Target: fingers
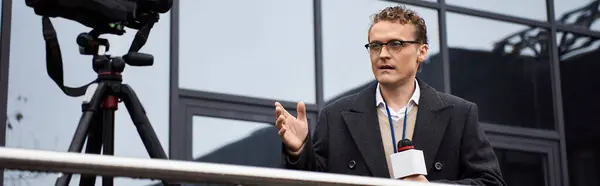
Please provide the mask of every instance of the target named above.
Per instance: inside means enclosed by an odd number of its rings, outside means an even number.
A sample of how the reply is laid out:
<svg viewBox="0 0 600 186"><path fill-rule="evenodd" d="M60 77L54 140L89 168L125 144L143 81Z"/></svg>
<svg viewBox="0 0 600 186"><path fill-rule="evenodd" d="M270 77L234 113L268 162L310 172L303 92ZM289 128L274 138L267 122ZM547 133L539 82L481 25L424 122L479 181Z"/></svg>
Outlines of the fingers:
<svg viewBox="0 0 600 186"><path fill-rule="evenodd" d="M283 114L286 118L289 117L295 117L290 114L289 113L279 102L277 102L275 103L276 107L276 113L278 118L279 116L279 115ZM278 107L281 113L277 113L277 111Z"/></svg>
<svg viewBox="0 0 600 186"><path fill-rule="evenodd" d="M287 129L288 128L284 127L282 128L278 131L278 135L283 139L284 135L287 130Z"/></svg>
<svg viewBox="0 0 600 186"><path fill-rule="evenodd" d="M276 107L276 119L280 117L281 116L283 116L283 109L280 107Z"/></svg>
<svg viewBox="0 0 600 186"><path fill-rule="evenodd" d="M283 127L283 123L285 122L286 117L284 113L284 109L280 103L278 102L275 103L276 107L276 128L281 129Z"/></svg>
<svg viewBox="0 0 600 186"><path fill-rule="evenodd" d="M278 118L277 116L277 120L275 122L275 127L277 127L277 129L281 129L283 127L285 120L285 116L281 115L280 114Z"/></svg>
<svg viewBox="0 0 600 186"><path fill-rule="evenodd" d="M413 181L426 182L430 182L427 179L424 175L413 175L411 176L409 176L402 179L404 180Z"/></svg>
<svg viewBox="0 0 600 186"><path fill-rule="evenodd" d="M283 115L283 109L281 108L283 108L279 102L277 102L275 103L276 109L276 118L278 118L282 113Z"/></svg>
<svg viewBox="0 0 600 186"><path fill-rule="evenodd" d="M298 102L297 107L297 116L299 120L304 121L306 120L306 107L304 103L302 102Z"/></svg>

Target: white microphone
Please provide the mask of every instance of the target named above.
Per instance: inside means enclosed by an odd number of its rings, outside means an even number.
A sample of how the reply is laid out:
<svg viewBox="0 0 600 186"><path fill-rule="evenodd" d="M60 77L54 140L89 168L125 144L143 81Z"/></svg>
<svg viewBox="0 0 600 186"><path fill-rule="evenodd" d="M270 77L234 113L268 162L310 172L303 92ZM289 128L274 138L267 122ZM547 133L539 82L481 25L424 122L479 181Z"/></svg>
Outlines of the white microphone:
<svg viewBox="0 0 600 186"><path fill-rule="evenodd" d="M427 172L425 164L423 152L420 150L414 149L412 142L408 139L404 139L398 142L398 152L391 155L391 161L393 176L394 179L402 179L408 176L419 175L427 175Z"/></svg>

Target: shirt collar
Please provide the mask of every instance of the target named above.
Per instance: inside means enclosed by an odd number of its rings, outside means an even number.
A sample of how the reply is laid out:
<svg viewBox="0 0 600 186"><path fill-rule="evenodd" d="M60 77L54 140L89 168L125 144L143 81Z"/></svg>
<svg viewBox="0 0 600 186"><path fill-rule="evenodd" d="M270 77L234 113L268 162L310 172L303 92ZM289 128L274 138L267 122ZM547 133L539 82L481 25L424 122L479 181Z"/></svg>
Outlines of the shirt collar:
<svg viewBox="0 0 600 186"><path fill-rule="evenodd" d="M420 88L417 80L415 78L415 89L410 99L409 98L409 103L412 102L417 105L419 104L420 94ZM385 104L383 100L383 98L380 91L380 85L378 82L376 89L376 106L383 105Z"/></svg>

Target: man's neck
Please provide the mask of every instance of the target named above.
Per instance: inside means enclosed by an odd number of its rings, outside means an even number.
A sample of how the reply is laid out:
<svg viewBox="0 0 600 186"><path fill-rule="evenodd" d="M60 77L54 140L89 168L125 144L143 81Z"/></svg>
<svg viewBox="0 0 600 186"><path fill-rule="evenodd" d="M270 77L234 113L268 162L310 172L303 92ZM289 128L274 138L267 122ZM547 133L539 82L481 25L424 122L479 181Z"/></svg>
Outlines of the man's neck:
<svg viewBox="0 0 600 186"><path fill-rule="evenodd" d="M397 111L407 105L414 92L415 86L414 78L413 80L406 83L400 84L380 84L380 90L383 98L390 108Z"/></svg>

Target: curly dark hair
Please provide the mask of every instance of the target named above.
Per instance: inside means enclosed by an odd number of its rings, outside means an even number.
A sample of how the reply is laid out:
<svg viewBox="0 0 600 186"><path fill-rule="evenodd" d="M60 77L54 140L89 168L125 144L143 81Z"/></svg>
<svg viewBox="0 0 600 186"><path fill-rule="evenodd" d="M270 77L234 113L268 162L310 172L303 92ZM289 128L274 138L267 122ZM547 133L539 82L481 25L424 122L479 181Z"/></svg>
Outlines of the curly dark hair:
<svg viewBox="0 0 600 186"><path fill-rule="evenodd" d="M377 13L372 16L372 22L371 27L376 23L383 21L389 21L396 22L401 24L405 24L410 23L416 26L416 32L415 34L416 40L422 43L426 44L428 43L427 32L427 28L424 20L418 13L413 10L409 9L402 5L397 6L387 7L381 10Z"/></svg>

